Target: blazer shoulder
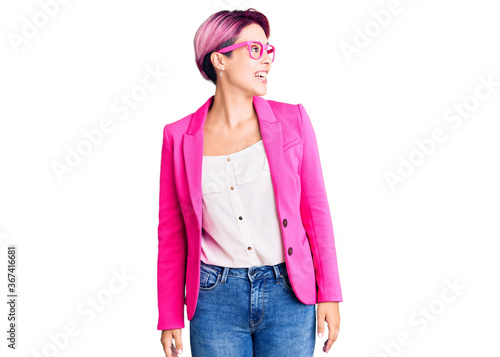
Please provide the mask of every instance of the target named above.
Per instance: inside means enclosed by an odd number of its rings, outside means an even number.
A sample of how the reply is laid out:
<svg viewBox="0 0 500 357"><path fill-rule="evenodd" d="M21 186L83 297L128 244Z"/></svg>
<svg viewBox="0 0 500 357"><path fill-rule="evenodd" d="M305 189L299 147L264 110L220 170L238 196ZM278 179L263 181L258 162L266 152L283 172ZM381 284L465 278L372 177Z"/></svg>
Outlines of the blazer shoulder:
<svg viewBox="0 0 500 357"><path fill-rule="evenodd" d="M190 123L191 119L191 118L194 113L191 113L184 117L173 122L169 123L167 123L164 127L164 131L165 133L168 129L169 139L170 141L174 140L178 137L184 135L182 134L186 133Z"/></svg>
<svg viewBox="0 0 500 357"><path fill-rule="evenodd" d="M273 110L273 111L292 112L298 112L298 105L300 104L295 104L289 103L273 100L267 100L268 103Z"/></svg>
<svg viewBox="0 0 500 357"><path fill-rule="evenodd" d="M274 100L269 100L267 101L273 112L275 117L281 122L285 122L293 127L300 128L302 121L302 114L300 111L300 107L303 104L296 104L281 102Z"/></svg>
<svg viewBox="0 0 500 357"><path fill-rule="evenodd" d="M295 104L283 102L272 100L267 101L271 108L275 116L280 120L288 123L292 123L292 122L300 124L301 120L301 113L299 107L302 104Z"/></svg>

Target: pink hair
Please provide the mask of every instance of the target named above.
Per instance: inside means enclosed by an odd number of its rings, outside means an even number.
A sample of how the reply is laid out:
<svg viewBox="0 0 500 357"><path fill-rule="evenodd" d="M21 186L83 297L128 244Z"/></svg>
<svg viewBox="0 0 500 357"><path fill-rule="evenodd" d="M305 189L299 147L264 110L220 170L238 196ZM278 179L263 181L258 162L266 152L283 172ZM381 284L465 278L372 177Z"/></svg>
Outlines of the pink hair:
<svg viewBox="0 0 500 357"><path fill-rule="evenodd" d="M266 37L269 38L270 32L270 27L267 17L253 8L245 10L236 10L232 11L224 10L213 14L203 22L196 32L194 39L195 61L198 68L204 79L212 81L215 85L217 78L213 65L210 61L211 53L225 47L235 43L240 32L247 26L254 23L260 25L265 33ZM231 51L224 54L231 58Z"/></svg>

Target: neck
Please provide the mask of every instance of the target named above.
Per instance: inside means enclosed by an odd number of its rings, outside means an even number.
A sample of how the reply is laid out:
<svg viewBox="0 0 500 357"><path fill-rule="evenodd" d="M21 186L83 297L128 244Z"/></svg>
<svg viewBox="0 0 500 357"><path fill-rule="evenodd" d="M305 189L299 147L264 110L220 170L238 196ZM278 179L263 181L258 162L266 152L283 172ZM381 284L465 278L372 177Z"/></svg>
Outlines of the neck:
<svg viewBox="0 0 500 357"><path fill-rule="evenodd" d="M206 122L210 125L218 128L235 129L238 125L247 120L256 117L256 112L253 106L253 96L243 95L239 92L231 92L220 90L217 86L212 105L207 114Z"/></svg>

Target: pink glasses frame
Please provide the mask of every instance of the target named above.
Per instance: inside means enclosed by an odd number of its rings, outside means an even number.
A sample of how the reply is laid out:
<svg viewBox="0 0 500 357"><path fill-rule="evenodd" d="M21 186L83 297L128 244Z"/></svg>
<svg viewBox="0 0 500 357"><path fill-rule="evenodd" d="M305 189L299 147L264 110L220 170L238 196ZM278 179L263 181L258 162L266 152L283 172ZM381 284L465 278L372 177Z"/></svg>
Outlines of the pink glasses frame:
<svg viewBox="0 0 500 357"><path fill-rule="evenodd" d="M271 47L274 53L274 55L272 58L272 62L274 62L275 56L275 47L272 45L264 45L259 41L246 41L244 42L238 43L224 48L217 51L215 52L220 53L225 53L230 51L244 46L247 45L248 47L249 54L250 58L255 59L252 57L251 50L251 44L253 43L257 43L261 45L261 48L265 49L267 53L269 47ZM259 57L254 60L256 60L260 59L265 51L261 51Z"/></svg>

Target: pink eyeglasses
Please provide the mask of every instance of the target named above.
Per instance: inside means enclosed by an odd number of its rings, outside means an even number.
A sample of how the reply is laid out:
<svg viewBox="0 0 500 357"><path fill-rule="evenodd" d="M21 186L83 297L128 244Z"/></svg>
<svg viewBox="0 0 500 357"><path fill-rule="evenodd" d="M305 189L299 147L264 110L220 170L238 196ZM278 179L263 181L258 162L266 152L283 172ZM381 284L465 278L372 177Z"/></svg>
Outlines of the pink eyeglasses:
<svg viewBox="0 0 500 357"><path fill-rule="evenodd" d="M273 63L275 56L275 47L271 45L264 45L259 41L246 41L239 43L235 44L216 51L218 53L225 53L230 51L247 45L250 57L256 60L260 59L263 54L264 47L266 51L271 57Z"/></svg>

